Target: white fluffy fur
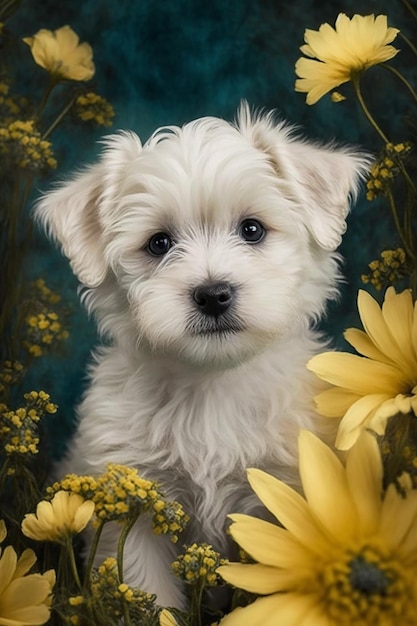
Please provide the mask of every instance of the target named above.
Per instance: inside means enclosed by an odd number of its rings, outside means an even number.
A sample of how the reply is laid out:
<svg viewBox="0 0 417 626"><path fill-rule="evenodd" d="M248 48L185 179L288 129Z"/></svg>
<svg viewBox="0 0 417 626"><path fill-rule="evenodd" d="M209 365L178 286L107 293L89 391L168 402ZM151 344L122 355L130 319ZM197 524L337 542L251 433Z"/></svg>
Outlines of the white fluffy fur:
<svg viewBox="0 0 417 626"><path fill-rule="evenodd" d="M143 147L137 135L125 132L107 137L101 161L43 197L37 208L37 217L60 244L85 288L83 302L94 315L107 344L96 351L90 371L90 386L78 410L80 427L62 471L98 474L111 461L136 466L142 474L162 482L167 495L180 501L193 519L180 544L205 540L224 552L228 550L224 529L227 513L240 511L263 514L259 502L248 487L244 468L258 466L295 485L297 478L297 434L301 426L324 434L311 402L319 383L305 368L306 361L324 346L310 326L322 315L327 300L336 295L337 263L336 249L343 234L350 201L367 166L367 157L348 149L313 144L297 138L285 123L276 123L272 115L252 114L244 104L234 125L217 118L201 118L182 127L159 129ZM126 581L157 594L160 604L183 606L183 591L168 567L177 548L165 538L152 536L150 521L144 518L131 533L126 550ZM190 290L208 281L227 281L235 286L236 300L233 314L241 331L206 335L194 331L201 321ZM268 229L263 242L252 245L239 238L238 227L244 218L256 218ZM151 235L163 231L172 235L175 244L165 257L155 259L145 249ZM118 528L107 527L98 553L98 561L114 553Z"/></svg>

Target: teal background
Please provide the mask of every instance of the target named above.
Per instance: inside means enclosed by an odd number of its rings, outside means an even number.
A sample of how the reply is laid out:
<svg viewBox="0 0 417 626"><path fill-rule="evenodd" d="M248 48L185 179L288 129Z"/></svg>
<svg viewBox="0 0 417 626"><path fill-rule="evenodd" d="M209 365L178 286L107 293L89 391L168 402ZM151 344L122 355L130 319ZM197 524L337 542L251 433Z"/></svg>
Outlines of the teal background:
<svg viewBox="0 0 417 626"><path fill-rule="evenodd" d="M349 84L339 88L348 98L345 102L334 105L327 96L313 106L305 105L305 95L294 92L294 64L299 57L305 28L316 30L324 21L333 24L339 12L352 14L386 13L389 17L389 25L398 27L412 39L417 28L401 0L379 0L334 2L319 0L284 2L269 0L213 0L206 2L187 0L92 0L65 2L27 0L9 23L9 28L28 37L41 28L55 29L67 23L93 47L97 74L89 85L111 102L117 114L110 130L99 128L93 130L65 121L52 138L60 167L47 179L38 182L32 199L68 172L95 159L102 136L117 129L134 129L144 141L158 126L183 123L209 114L232 120L243 97L254 107L277 110L277 115L300 126L300 132L310 138L358 145L368 151L379 152L380 141L359 110ZM44 277L49 286L61 293L70 310L70 337L63 353L37 360L24 382L24 391L43 387L61 407L57 416L47 419L49 454L58 458L75 427L73 409L85 385L84 371L90 350L97 340L94 326L78 303L77 284L66 260L41 233L36 233L27 264L31 275ZM382 248L394 246L393 226L383 202L368 203L362 194L349 219L349 226L341 247L345 262L343 270L346 279L339 302L330 307L323 328L336 346L346 348L342 338L342 329L357 323L356 292L362 286L360 275L366 271L368 262L377 257ZM383 68L370 69L364 80L364 91L369 105L381 125L395 142L408 139L411 131L408 126L409 97ZM29 96L46 81L46 72L34 65L28 48L24 44L16 61L16 82ZM415 81L415 62L404 43L398 39L394 44L403 50L392 63L397 67L406 70L411 81Z"/></svg>

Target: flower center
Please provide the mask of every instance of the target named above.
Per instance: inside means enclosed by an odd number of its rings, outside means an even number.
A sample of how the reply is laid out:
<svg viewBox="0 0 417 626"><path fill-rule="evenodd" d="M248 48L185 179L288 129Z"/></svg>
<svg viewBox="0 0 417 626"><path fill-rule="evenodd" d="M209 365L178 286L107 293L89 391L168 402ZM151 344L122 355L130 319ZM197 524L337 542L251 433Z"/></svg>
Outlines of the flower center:
<svg viewBox="0 0 417 626"><path fill-rule="evenodd" d="M381 569L376 563L366 561L362 555L360 555L350 561L349 565L351 569L349 578L352 589L360 592L365 595L375 594L384 595L389 587L390 580L386 572Z"/></svg>
<svg viewBox="0 0 417 626"><path fill-rule="evenodd" d="M413 602L413 587L411 577L398 561L382 552L376 548L365 546L361 550L344 552L340 559L334 560L326 564L318 582L321 587L323 607L331 622L337 623L341 626L355 626L361 624L379 624L383 618L389 624L395 624L394 620L400 620L402 625L415 623L415 612Z"/></svg>

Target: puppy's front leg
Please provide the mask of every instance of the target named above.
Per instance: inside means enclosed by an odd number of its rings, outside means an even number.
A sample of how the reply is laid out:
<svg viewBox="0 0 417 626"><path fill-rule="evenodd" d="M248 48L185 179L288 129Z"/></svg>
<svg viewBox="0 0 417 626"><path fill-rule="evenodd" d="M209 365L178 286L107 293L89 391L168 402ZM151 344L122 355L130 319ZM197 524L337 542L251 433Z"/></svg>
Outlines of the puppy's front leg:
<svg viewBox="0 0 417 626"><path fill-rule="evenodd" d="M183 610L187 604L181 582L172 572L171 564L177 555L177 549L167 536L156 536L152 530L152 521L146 516L142 516L134 526L127 537L124 549L124 582L132 586L157 595L156 601L158 605L166 607L175 607ZM120 534L121 526L112 522L105 524L95 559L95 565L99 566L108 556L116 557L118 539Z"/></svg>

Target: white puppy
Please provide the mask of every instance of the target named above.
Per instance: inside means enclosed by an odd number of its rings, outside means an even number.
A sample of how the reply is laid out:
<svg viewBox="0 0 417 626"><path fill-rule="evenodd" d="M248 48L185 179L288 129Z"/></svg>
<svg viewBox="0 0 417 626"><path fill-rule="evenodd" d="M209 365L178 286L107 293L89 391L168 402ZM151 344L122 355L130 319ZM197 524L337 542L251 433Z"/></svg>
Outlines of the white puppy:
<svg viewBox="0 0 417 626"><path fill-rule="evenodd" d="M245 468L259 466L294 485L297 474L297 435L301 427L321 432L312 402L319 382L305 368L306 361L324 346L311 326L321 317L328 299L335 296L338 271L336 249L343 233L350 202L367 167L367 158L353 150L312 144L295 137L291 128L274 120L273 115L252 114L244 103L234 124L212 117L199 119L184 126L159 129L143 146L136 134L123 132L107 138L101 160L41 199L36 215L61 246L85 290L84 303L95 316L106 345L97 350L90 373L90 386L78 410L79 428L63 471L94 474L104 470L108 462L118 462L137 467L141 474L161 482L168 497L180 501L193 520L180 542L207 541L224 553L227 549L224 527L229 512L261 512L260 504L247 485ZM129 535L125 561L127 582L158 595L159 604L183 606L183 591L169 569L177 548L166 538L152 535L150 520L143 519ZM114 553L119 529L109 526L102 539L97 561Z"/></svg>

